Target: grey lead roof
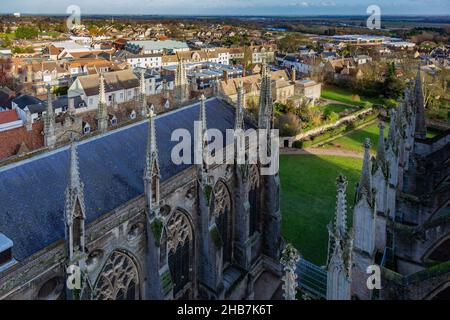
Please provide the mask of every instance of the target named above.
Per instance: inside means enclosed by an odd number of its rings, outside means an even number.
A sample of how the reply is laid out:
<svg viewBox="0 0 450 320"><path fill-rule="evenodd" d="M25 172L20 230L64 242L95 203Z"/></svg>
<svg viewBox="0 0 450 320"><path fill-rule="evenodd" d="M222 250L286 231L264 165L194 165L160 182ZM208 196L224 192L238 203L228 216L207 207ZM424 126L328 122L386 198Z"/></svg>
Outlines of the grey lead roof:
<svg viewBox="0 0 450 320"><path fill-rule="evenodd" d="M64 193L68 179L69 149L68 146L0 168L0 231L14 242L13 254L16 259L21 260L33 254L64 237L63 209L64 205ZM144 192L143 178L148 122L144 121L95 137L79 142L78 147L80 174L85 186L84 192L87 218L87 223L91 222ZM194 121L199 119L199 103L156 117L157 142L159 151L159 162L163 181L186 169L189 165L174 165L170 157L172 147L179 142L170 140L173 129L184 128L193 134ZM216 128L222 131L234 127L234 108L215 98L206 101L207 121L208 128Z"/></svg>

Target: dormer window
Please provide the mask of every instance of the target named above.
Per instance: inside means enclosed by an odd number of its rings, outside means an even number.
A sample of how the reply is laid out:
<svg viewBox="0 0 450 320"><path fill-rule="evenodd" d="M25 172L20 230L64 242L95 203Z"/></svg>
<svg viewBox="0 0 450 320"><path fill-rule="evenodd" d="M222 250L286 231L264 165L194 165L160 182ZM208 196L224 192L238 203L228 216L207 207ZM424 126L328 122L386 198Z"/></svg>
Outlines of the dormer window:
<svg viewBox="0 0 450 320"><path fill-rule="evenodd" d="M13 258L12 251L13 245L13 241L4 235L4 234L0 233L0 273L5 270L16 264L17 261Z"/></svg>
<svg viewBox="0 0 450 320"><path fill-rule="evenodd" d="M116 125L117 123L117 117L114 115L110 117L110 121L111 125Z"/></svg>
<svg viewBox="0 0 450 320"><path fill-rule="evenodd" d="M91 132L91 128L89 124L90 123L85 123L83 127L83 133L86 134L90 133Z"/></svg>

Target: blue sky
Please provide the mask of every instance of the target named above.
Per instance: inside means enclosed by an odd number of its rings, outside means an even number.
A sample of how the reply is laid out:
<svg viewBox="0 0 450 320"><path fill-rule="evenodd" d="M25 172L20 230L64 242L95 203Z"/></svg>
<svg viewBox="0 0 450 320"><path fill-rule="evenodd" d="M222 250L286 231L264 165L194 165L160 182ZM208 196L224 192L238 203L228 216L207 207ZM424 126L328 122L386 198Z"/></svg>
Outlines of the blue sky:
<svg viewBox="0 0 450 320"><path fill-rule="evenodd" d="M90 14L94 13L115 14L185 14L194 15L198 14L243 15L299 15L322 14L342 14L365 15L368 6L374 4L380 6L382 14L397 15L430 15L434 14L441 15L450 15L450 0L0 0L0 13L6 13L17 12L39 14L65 14L68 5L76 5L80 6L82 13Z"/></svg>

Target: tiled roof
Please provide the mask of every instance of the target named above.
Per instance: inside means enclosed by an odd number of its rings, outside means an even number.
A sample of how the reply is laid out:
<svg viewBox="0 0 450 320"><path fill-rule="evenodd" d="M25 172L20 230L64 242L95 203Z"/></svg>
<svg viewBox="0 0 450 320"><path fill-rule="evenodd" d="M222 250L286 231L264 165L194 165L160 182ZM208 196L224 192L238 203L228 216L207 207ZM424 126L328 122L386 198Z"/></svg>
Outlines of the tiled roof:
<svg viewBox="0 0 450 320"><path fill-rule="evenodd" d="M22 143L26 145L29 150L37 149L43 147L43 134L42 136L43 125L42 121L33 124L32 130L28 132L25 126L23 126L9 130L0 132L0 159L1 159L16 155ZM2 212L0 207L0 217ZM4 189L1 189L0 192L1 193Z"/></svg>
<svg viewBox="0 0 450 320"><path fill-rule="evenodd" d="M14 243L13 254L16 259L21 260L57 241L64 237L63 211L64 207L64 194L68 179L69 151L67 146L50 152L0 168L0 232L12 239ZM91 222L144 192L143 178L148 122L144 121L82 141L78 145L80 174L85 187L85 199L87 223ZM159 116L155 119L159 152L159 162L163 182L191 166L187 164L175 165L171 159L171 148L179 142L171 142L171 135L174 129L185 128L193 135L194 122L199 118L199 103ZM223 132L228 128L234 128L234 108L215 98L206 101L207 121L208 128L217 128Z"/></svg>
<svg viewBox="0 0 450 320"><path fill-rule="evenodd" d="M19 120L16 110L8 110L6 111L0 112L0 124L2 124L12 122Z"/></svg>
<svg viewBox="0 0 450 320"><path fill-rule="evenodd" d="M229 96L237 94L237 87L242 80L244 87L245 91L248 92L254 85L259 86L261 79L261 74L257 74L249 76L229 79L220 81L220 86L221 90L225 95ZM285 80L288 82L289 78L285 70L279 70L271 73L271 77L272 81L276 81Z"/></svg>

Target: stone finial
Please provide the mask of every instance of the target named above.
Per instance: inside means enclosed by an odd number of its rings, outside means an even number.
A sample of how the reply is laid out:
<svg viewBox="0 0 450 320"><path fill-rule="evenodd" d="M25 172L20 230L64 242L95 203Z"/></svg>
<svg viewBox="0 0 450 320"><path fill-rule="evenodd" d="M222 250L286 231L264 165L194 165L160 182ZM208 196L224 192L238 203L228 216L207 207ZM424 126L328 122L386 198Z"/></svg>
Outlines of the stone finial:
<svg viewBox="0 0 450 320"><path fill-rule="evenodd" d="M272 120L272 107L273 101L272 97L271 76L264 62L263 67L264 71L265 70L262 74L259 104L258 125L259 129L270 129Z"/></svg>
<svg viewBox="0 0 450 320"><path fill-rule="evenodd" d="M371 204L372 194L372 187L371 178L372 174L371 169L371 165L370 150L371 146L370 139L366 138L363 144L364 148L364 154L362 170L359 185L358 183L357 198L358 201L364 194Z"/></svg>
<svg viewBox="0 0 450 320"><path fill-rule="evenodd" d="M204 130L205 132L207 128L206 121L206 99L203 93L199 98L200 105L200 109L199 120L201 123L203 132Z"/></svg>
<svg viewBox="0 0 450 320"><path fill-rule="evenodd" d="M32 113L28 110L26 110L25 113L25 123L27 131L31 131L32 129L33 122L31 114Z"/></svg>
<svg viewBox="0 0 450 320"><path fill-rule="evenodd" d="M52 148L54 147L56 143L55 126L55 116L53 108L53 104L51 92L51 85L47 86L47 102L46 113L44 117L44 143L46 147Z"/></svg>
<svg viewBox="0 0 450 320"><path fill-rule="evenodd" d="M68 97L68 106L67 111L70 116L74 116L76 114L75 103L74 98L72 97Z"/></svg>
<svg viewBox="0 0 450 320"><path fill-rule="evenodd" d="M100 74L99 81L99 101L97 111L97 122L98 130L101 132L106 132L108 127L108 118L106 101L105 82L103 74Z"/></svg>
<svg viewBox="0 0 450 320"><path fill-rule="evenodd" d="M327 264L327 300L345 300L350 299L350 288L352 240L352 232L347 230L346 221L347 214L346 199L346 195L347 179L341 174L336 178L337 193L336 208L334 224L330 223L328 226L329 235Z"/></svg>
<svg viewBox="0 0 450 320"><path fill-rule="evenodd" d="M147 103L146 98L145 79L145 73L144 69L142 69L140 75L140 93L139 97L140 101L140 113L142 117L145 117L147 113Z"/></svg>
<svg viewBox="0 0 450 320"><path fill-rule="evenodd" d="M159 204L159 183L160 175L158 157L158 151L156 137L156 129L154 112L153 108L150 108L148 116L148 133L147 144L146 159L144 171L144 186L148 210L149 210L152 214Z"/></svg>
<svg viewBox="0 0 450 320"><path fill-rule="evenodd" d="M387 139L388 145L387 147L391 147L394 149L396 145L396 110L393 108L391 108L389 112L390 118L389 126L388 135Z"/></svg>
<svg viewBox="0 0 450 320"><path fill-rule="evenodd" d="M386 162L385 149L386 149L384 136L384 132L385 126L383 121L381 121L378 126L379 128L379 138L377 150L376 160L377 166L381 166L384 170Z"/></svg>
<svg viewBox="0 0 450 320"><path fill-rule="evenodd" d="M140 74L140 93L144 95L146 95L145 84L145 69L141 69Z"/></svg>
<svg viewBox="0 0 450 320"><path fill-rule="evenodd" d="M284 271L285 273L282 279L284 283L282 287L283 291L283 296L285 300L296 300L296 297L298 285L296 271L298 263L300 259L300 255L299 255L298 251L292 244L288 243L285 248L282 254L281 262L284 267Z"/></svg>
<svg viewBox="0 0 450 320"><path fill-rule="evenodd" d="M235 120L235 130L242 129L243 129L243 117L244 99L245 101L244 94L243 84L241 80L237 87L237 100Z"/></svg>
<svg viewBox="0 0 450 320"><path fill-rule="evenodd" d="M84 191L84 185L81 181L78 160L77 145L73 137L72 140L69 151L70 152L69 167L69 178L65 193L65 204L64 215L66 227L66 241L68 245L68 253L69 259L72 259L76 251L84 252L84 223L86 216L85 212ZM81 223L73 223L76 218ZM79 230L74 230L74 228L79 228Z"/></svg>
<svg viewBox="0 0 450 320"><path fill-rule="evenodd" d="M427 130L426 129L425 102L423 92L423 87L421 74L420 69L420 65L419 65L416 78L413 95L414 103L415 108L414 108L416 124L415 122L415 137L425 139Z"/></svg>
<svg viewBox="0 0 450 320"><path fill-rule="evenodd" d="M347 179L341 174L336 178L337 194L335 220L334 232L335 236L340 238L340 239L344 238L347 232L347 210L346 197Z"/></svg>
<svg viewBox="0 0 450 320"><path fill-rule="evenodd" d="M47 89L47 110L46 108L47 115L52 116L54 114L53 105L53 101L51 91L51 86L48 86Z"/></svg>
<svg viewBox="0 0 450 320"><path fill-rule="evenodd" d="M106 99L105 82L103 73L101 73L99 79L99 103L101 103L106 104Z"/></svg>

